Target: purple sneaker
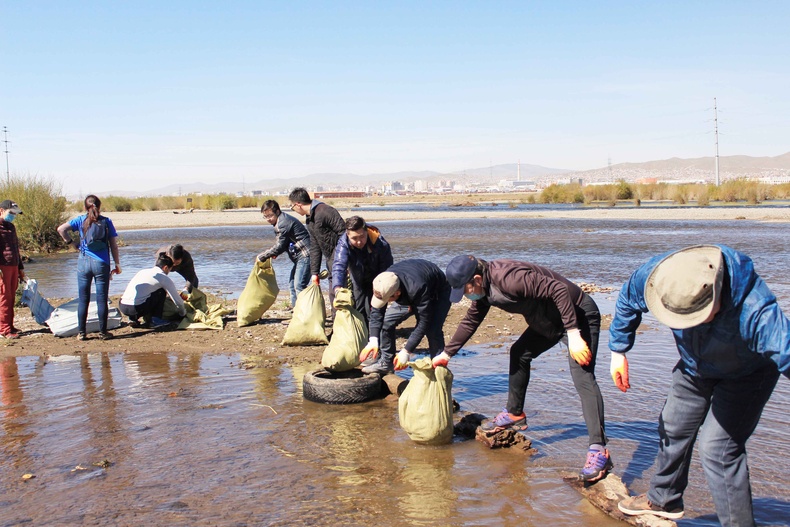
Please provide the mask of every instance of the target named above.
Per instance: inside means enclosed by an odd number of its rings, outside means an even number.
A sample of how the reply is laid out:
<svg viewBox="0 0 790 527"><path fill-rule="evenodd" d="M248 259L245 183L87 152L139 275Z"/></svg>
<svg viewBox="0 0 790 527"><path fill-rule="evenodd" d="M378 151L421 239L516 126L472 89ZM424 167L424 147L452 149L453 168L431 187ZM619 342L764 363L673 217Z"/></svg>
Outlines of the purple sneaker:
<svg viewBox="0 0 790 527"><path fill-rule="evenodd" d="M585 465L580 474L581 479L586 482L594 482L601 479L614 467L609 455L608 449L599 450L591 447L588 451Z"/></svg>
<svg viewBox="0 0 790 527"><path fill-rule="evenodd" d="M528 426L526 416L523 412L519 415L510 414L506 408L492 420L489 420L481 425L481 429L487 433L493 433L508 429L512 429L518 431L526 430Z"/></svg>

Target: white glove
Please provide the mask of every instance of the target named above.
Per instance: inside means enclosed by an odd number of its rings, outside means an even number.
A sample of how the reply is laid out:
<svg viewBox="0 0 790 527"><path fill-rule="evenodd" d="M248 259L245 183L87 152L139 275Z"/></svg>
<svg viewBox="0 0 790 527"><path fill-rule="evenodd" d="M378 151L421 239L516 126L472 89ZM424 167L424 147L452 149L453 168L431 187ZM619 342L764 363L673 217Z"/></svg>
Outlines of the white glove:
<svg viewBox="0 0 790 527"><path fill-rule="evenodd" d="M401 349L397 354L394 360L394 370L402 370L406 368L410 359L410 353L405 349Z"/></svg>
<svg viewBox="0 0 790 527"><path fill-rule="evenodd" d="M570 355L579 365L586 366L591 363L592 355L588 346L582 337L579 329L567 330L568 346Z"/></svg>
<svg viewBox="0 0 790 527"><path fill-rule="evenodd" d="M441 366L446 367L451 358L446 352L442 351L441 353L435 356L432 360L432 366L435 368Z"/></svg>
<svg viewBox="0 0 790 527"><path fill-rule="evenodd" d="M379 351L379 339L376 337L370 337L367 345L361 351L359 357L360 362L363 362L369 358L375 359L378 355Z"/></svg>

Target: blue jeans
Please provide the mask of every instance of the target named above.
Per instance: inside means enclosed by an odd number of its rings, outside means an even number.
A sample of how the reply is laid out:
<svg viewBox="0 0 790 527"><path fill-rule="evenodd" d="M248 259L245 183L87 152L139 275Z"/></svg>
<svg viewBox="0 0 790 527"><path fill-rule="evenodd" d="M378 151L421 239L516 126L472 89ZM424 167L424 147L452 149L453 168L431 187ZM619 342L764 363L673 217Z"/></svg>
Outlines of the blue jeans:
<svg viewBox="0 0 790 527"><path fill-rule="evenodd" d="M647 496L650 501L661 506L683 506L682 495L688 483L689 466L695 441L699 432L699 453L720 522L723 526L754 526L752 500L745 445L758 423L765 405L769 399L779 377L778 367L772 364L737 379L703 379L689 375L680 361L674 369L670 391L659 419L659 433L660 441L656 473L652 479Z"/></svg>
<svg viewBox="0 0 790 527"><path fill-rule="evenodd" d="M310 277L310 259L308 255L304 257L300 258L294 263L290 274L289 283L291 306L292 308L295 304L297 295L309 285Z"/></svg>
<svg viewBox="0 0 790 527"><path fill-rule="evenodd" d="M403 305L393 301L388 305L383 319L380 340L381 361L390 366L393 365L396 349L396 327L414 313L419 324L419 316L407 305ZM445 342L444 340L443 325L450 308L449 291L444 294L439 294L440 298L436 300L431 314L431 318L425 336L428 340L429 354L433 357L444 351Z"/></svg>
<svg viewBox="0 0 790 527"><path fill-rule="evenodd" d="M110 279L110 264L82 254L78 257L78 269L77 273L78 289L78 323L79 333L86 333L87 320L91 291L91 284L95 279L96 289L96 298L100 332L107 332L108 306L108 294Z"/></svg>

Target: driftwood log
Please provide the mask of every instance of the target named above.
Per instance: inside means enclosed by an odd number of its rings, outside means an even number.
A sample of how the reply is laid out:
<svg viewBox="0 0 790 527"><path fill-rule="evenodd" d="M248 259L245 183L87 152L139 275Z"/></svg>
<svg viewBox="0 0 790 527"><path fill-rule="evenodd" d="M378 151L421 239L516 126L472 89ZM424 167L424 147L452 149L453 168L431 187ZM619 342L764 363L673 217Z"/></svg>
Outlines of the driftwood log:
<svg viewBox="0 0 790 527"><path fill-rule="evenodd" d="M630 496L628 489L619 476L610 472L607 476L595 483L591 484L584 483L577 475L568 473L563 476L563 480L582 494L592 504L610 516L632 525L643 527L676 527L677 524L673 521L651 515L631 516L624 515L618 508L618 503Z"/></svg>

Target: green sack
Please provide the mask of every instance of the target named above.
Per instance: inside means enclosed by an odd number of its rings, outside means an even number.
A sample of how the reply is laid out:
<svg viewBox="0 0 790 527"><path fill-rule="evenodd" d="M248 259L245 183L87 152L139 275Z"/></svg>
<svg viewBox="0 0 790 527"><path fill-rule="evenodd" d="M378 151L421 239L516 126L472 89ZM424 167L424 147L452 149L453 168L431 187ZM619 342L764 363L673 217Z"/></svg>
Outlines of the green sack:
<svg viewBox="0 0 790 527"><path fill-rule="evenodd" d="M433 368L431 357L426 357L409 363L413 370L414 375L399 398L399 417L401 426L413 441L430 445L445 444L451 442L453 434L452 403L452 385L453 375L450 370L445 367Z"/></svg>
<svg viewBox="0 0 790 527"><path fill-rule="evenodd" d="M359 365L359 354L368 342L368 330L364 319L360 313L354 308L351 290L344 288L339 288L335 293L334 306L336 310L331 341L328 347L324 351L321 362L322 366L328 370L340 372L352 369Z"/></svg>
<svg viewBox="0 0 790 527"><path fill-rule="evenodd" d="M257 323L266 310L272 306L279 292L274 270L269 259L263 262L257 260L248 278L246 285L237 302L237 320L238 326L247 326Z"/></svg>
<svg viewBox="0 0 790 527"><path fill-rule="evenodd" d="M223 317L233 313L232 309L226 308L219 304L208 305L208 300L205 294L197 288L193 288L184 302L186 312L186 316L182 317L178 315L177 307L170 297L166 297L163 312L163 318L170 320L180 320L178 329L223 329L224 325Z"/></svg>
<svg viewBox="0 0 790 527"><path fill-rule="evenodd" d="M326 315L324 299L319 286L312 283L298 294L293 310L292 318L288 326L281 344L294 346L315 345L325 345L329 343L324 328Z"/></svg>

